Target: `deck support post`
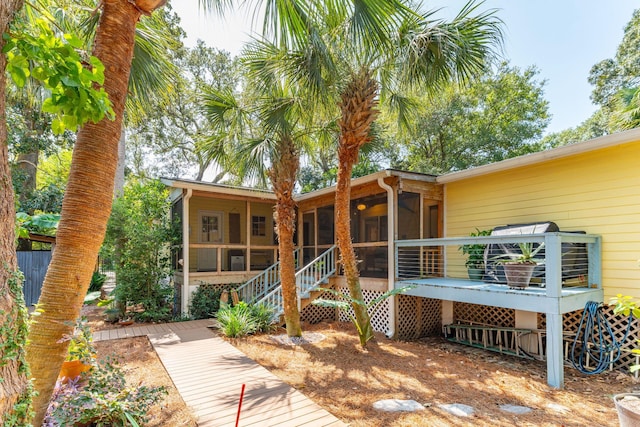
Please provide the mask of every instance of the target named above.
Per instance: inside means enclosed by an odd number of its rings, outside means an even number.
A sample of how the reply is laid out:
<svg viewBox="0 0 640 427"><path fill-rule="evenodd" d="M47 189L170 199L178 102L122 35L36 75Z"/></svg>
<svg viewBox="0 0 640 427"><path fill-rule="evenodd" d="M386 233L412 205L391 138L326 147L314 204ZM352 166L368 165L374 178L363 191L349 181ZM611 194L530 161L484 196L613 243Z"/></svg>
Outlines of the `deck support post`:
<svg viewBox="0 0 640 427"><path fill-rule="evenodd" d="M547 383L552 387L560 389L564 388L563 344L563 320L561 314L546 313L546 321L547 341L546 345L547 359Z"/></svg>
<svg viewBox="0 0 640 427"><path fill-rule="evenodd" d="M560 312L558 303L562 294L562 242L560 236L556 233L549 233L545 235L545 251L546 267L545 272L546 290L546 294L550 301L556 301L553 312L549 311L546 312L546 319L547 341L546 347L547 359L547 381L550 386L560 389L564 387L563 342L563 316Z"/></svg>

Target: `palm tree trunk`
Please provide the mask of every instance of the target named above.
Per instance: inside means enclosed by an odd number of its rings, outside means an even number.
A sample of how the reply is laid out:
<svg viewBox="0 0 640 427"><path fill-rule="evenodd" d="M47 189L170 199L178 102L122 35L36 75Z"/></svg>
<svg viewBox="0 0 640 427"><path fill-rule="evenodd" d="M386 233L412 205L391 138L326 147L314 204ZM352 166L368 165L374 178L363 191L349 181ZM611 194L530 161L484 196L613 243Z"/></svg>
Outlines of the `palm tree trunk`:
<svg viewBox="0 0 640 427"><path fill-rule="evenodd" d="M370 134L371 125L379 112L375 110L378 85L369 71L363 69L356 75L352 79L341 95L340 107L341 111L339 144L338 151L338 164L335 205L336 219L336 231L337 245L340 251L341 261L351 297L355 300L364 302L357 265L357 261L352 243L350 224L350 195L352 170L358 159L359 149L371 139ZM373 331L370 317L364 304L351 303L359 329L360 343L364 347L367 341L373 338Z"/></svg>
<svg viewBox="0 0 640 427"><path fill-rule="evenodd" d="M9 418L16 417L18 424L26 425L28 421L26 417L30 398L28 386L28 370L24 355L24 347L26 335L26 319L21 284L18 274L17 258L15 248L15 201L9 165L6 117L6 56L0 53L0 219L0 291L0 328L3 344L0 348L0 417L0 424L4 425ZM0 4L0 34L5 34L14 15L22 6L22 0L3 0ZM22 414L18 413L16 404L26 404ZM4 39L0 39L0 49L5 45Z"/></svg>
<svg viewBox="0 0 640 427"><path fill-rule="evenodd" d="M142 13L149 14L165 2L159 0L103 0L102 12L95 39L94 55L102 61L105 67L105 89L108 94L115 113L115 121L105 119L96 124L90 122L80 130L74 148L72 163L57 234L57 245L45 278L39 303L43 313L30 328L27 356L39 395L34 399L35 425L41 424L59 371L67 351L67 342L57 343L63 334L71 332L73 322L78 318L104 235L112 204L114 180L118 156L118 142L121 134L123 113L134 46L135 27Z"/></svg>
<svg viewBox="0 0 640 427"><path fill-rule="evenodd" d="M284 137L280 144L278 155L280 156L269 171L269 176L277 199L275 209L274 218L277 225L278 243L280 259L280 276L287 333L289 337L298 337L302 335L295 276L294 244L293 239L296 223L295 203L293 199L293 193L299 166L299 157L292 140L288 137Z"/></svg>

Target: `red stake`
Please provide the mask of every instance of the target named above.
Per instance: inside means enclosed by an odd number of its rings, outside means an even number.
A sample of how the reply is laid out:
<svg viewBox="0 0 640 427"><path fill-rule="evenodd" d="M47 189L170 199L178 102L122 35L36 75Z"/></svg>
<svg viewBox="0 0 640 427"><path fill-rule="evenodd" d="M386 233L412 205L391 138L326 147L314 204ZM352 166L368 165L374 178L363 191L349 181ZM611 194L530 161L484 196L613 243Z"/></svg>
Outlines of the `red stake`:
<svg viewBox="0 0 640 427"><path fill-rule="evenodd" d="M243 400L243 398L245 390L245 384L242 385L242 386L240 398L239 403L238 410L235 427L238 427L239 423L241 408Z"/></svg>

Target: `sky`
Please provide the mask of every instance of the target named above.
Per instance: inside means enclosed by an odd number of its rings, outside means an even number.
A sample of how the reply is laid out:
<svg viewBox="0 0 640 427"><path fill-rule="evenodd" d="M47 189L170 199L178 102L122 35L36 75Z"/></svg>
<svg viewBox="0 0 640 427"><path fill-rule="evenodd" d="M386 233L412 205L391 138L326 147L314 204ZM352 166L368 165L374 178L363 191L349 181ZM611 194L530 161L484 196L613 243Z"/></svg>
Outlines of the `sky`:
<svg viewBox="0 0 640 427"><path fill-rule="evenodd" d="M546 81L545 94L552 117L546 133L556 132L576 126L589 117L597 108L590 101L591 86L587 80L591 67L601 60L614 57L617 47L622 39L624 28L631 18L633 10L640 7L640 3L632 0L516 0L486 0L482 9L495 8L505 25L504 57L514 66L522 68L534 65L539 69L538 79ZM186 45L193 46L198 39L204 40L207 45L228 51L235 55L239 54L244 43L251 39L251 15L246 12L229 13L223 18L203 13L194 1L177 0L170 3L181 18L183 27L187 33ZM442 9L438 14L447 20L453 18L466 2L461 0L446 1L440 0L423 3L426 9Z"/></svg>

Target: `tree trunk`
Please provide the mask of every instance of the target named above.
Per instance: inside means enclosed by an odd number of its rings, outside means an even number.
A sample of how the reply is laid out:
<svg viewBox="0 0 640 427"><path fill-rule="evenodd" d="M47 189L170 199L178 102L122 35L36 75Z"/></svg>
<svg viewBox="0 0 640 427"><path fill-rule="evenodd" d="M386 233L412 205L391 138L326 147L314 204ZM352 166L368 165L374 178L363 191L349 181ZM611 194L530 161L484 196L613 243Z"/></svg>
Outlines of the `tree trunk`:
<svg viewBox="0 0 640 427"><path fill-rule="evenodd" d="M351 81L341 95L340 107L341 111L337 177L335 203L335 216L337 245L340 251L341 261L351 297L364 303L362 291L360 286L356 255L352 243L350 224L350 194L352 170L358 159L359 149L371 139L370 134L371 125L379 112L375 110L378 85L368 70L361 70L358 74L353 76ZM351 303L360 329L360 343L364 347L369 339L373 338L373 332L370 317L365 306L360 304Z"/></svg>
<svg viewBox="0 0 640 427"><path fill-rule="evenodd" d="M13 425L27 425L30 400L28 377L29 373L25 360L24 349L26 334L26 313L22 296L21 281L19 277L15 247L15 202L8 157L8 148L6 118L6 56L0 53L0 219L0 288L0 328L3 344L0 348L0 417L0 424L5 425L11 417L16 420ZM0 34L6 33L14 15L22 6L22 0L2 0L0 4ZM4 39L0 39L0 50L4 45Z"/></svg>
<svg viewBox="0 0 640 427"><path fill-rule="evenodd" d="M299 168L299 157L292 140L288 137L284 137L280 144L278 152L279 157L268 173L277 199L275 209L274 218L277 225L278 242L280 259L280 276L287 333L289 337L300 337L302 333L296 286L295 273L294 244L293 239L296 223L295 203L293 197L296 175Z"/></svg>
<svg viewBox="0 0 640 427"><path fill-rule="evenodd" d="M30 152L19 154L16 167L21 171L24 178L22 182L21 190L19 196L19 202L22 204L29 200L36 188L36 178L39 155L39 150L36 149ZM26 213L33 214L33 209L32 211Z"/></svg>
<svg viewBox="0 0 640 427"><path fill-rule="evenodd" d="M150 13L164 3L158 0L104 0L95 40L94 55L102 61L105 67L105 89L108 94L115 113L115 121L105 119L96 124L88 123L79 132L74 148L72 163L57 234L57 245L45 278L39 303L43 313L30 328L27 356L39 395L34 399L35 425L41 424L61 366L66 356L68 342L58 343L63 334L71 332L73 323L79 316L104 235L112 204L115 172L118 159L118 145L122 128L122 122L134 44L135 27L142 13Z"/></svg>

